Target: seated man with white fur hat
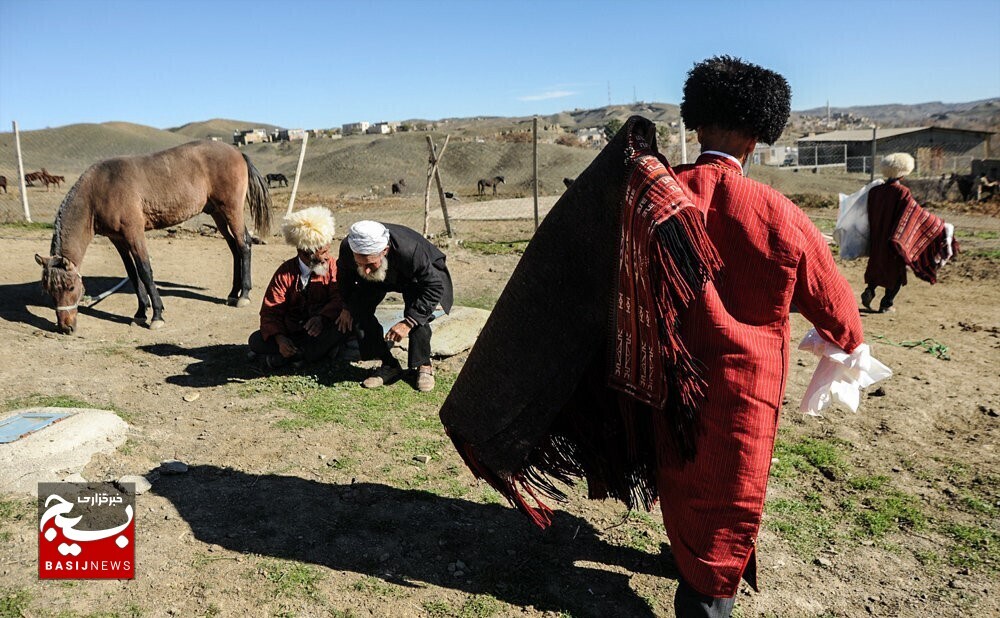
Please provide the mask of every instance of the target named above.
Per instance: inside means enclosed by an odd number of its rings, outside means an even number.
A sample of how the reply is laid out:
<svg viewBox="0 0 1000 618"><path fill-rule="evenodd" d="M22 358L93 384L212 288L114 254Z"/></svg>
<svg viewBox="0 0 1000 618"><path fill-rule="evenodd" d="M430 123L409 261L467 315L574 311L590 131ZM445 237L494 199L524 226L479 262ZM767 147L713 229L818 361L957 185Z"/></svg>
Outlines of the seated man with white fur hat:
<svg viewBox="0 0 1000 618"><path fill-rule="evenodd" d="M318 206L301 210L284 217L282 231L287 242L296 248L297 255L281 264L270 281L260 309L260 329L249 337L250 357L263 356L265 368L273 369L292 362L296 365L317 360L329 355L346 337L335 325L343 307L343 301L337 284L337 267L329 248L335 233L335 219L328 209Z"/></svg>
<svg viewBox="0 0 1000 618"><path fill-rule="evenodd" d="M445 255L419 233L404 226L373 221L360 221L351 226L348 236L342 241L337 264L340 274L340 288L346 305L336 323L343 333L356 327L361 331L360 350L362 359L380 359L382 366L361 384L366 388L377 388L402 377L401 364L391 355L388 343L408 338L408 366L416 372L416 388L422 392L431 391L435 385L431 363L431 330L429 324L438 305L450 313L453 301L453 289ZM404 301L404 318L383 334L383 328L375 316L376 308L390 291L401 293Z"/></svg>

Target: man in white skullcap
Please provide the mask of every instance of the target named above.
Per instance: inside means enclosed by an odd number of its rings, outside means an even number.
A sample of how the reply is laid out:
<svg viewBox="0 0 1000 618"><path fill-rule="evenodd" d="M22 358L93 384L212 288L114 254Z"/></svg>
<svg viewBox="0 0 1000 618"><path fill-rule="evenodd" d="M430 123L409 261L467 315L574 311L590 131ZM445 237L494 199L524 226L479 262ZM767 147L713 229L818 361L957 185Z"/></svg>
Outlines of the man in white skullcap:
<svg viewBox="0 0 1000 618"><path fill-rule="evenodd" d="M431 363L431 330L429 324L438 305L449 313L453 302L453 289L445 255L416 231L403 226L372 221L360 221L352 225L347 236L341 243L337 264L340 275L340 289L346 304L337 321L340 331L345 333L355 328L362 332L359 346L362 359L379 359L383 364L361 384L366 388L376 388L399 379L403 374L400 364L390 353L389 341L395 343L408 338L408 367L416 373L416 388L422 392L431 391L435 385ZM404 318L385 332L375 316L376 308L389 291L403 294Z"/></svg>
<svg viewBox="0 0 1000 618"><path fill-rule="evenodd" d="M263 356L265 368L272 369L291 363L311 362L330 355L334 348L345 339L345 335L335 326L344 304L337 284L337 266L330 251L330 246L335 233L335 219L326 207L311 207L286 216L283 222L282 231L287 242L296 248L297 255L283 263L273 275L263 299L260 315L260 330L253 333L248 342L252 357Z"/></svg>

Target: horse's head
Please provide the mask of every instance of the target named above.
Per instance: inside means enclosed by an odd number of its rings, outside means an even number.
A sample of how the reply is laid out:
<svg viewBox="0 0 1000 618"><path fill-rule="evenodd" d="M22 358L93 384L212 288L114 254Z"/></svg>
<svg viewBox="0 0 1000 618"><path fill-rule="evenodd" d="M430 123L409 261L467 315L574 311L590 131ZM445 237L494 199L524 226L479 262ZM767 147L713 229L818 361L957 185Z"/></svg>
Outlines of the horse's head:
<svg viewBox="0 0 1000 618"><path fill-rule="evenodd" d="M81 274L75 265L67 258L60 256L55 256L44 258L36 253L35 260L42 268L42 288L55 300L57 326L58 330L65 334L71 334L75 331L78 312L78 305L84 294L84 287Z"/></svg>

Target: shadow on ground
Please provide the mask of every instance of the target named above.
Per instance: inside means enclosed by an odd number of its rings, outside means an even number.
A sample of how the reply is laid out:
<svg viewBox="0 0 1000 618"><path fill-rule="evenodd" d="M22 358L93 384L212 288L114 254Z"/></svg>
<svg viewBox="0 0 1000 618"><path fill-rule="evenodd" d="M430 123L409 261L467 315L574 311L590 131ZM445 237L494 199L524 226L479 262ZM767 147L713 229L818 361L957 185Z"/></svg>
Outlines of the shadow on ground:
<svg viewBox="0 0 1000 618"><path fill-rule="evenodd" d="M623 570L669 577L659 557L604 542L595 528L585 520L557 510L552 528L540 531L528 519L504 505L477 503L373 483L330 484L287 476L255 475L213 466L193 466L186 475L160 477L153 491L171 501L198 540L235 551L325 566L331 569L352 571L406 587L440 586L472 594L486 594L518 606L531 606L544 611L567 612L575 616L654 616L652 610L629 586L630 575ZM447 566L459 560L468 566L465 576L456 577ZM579 565L576 561L586 561L597 565Z"/></svg>
<svg viewBox="0 0 1000 618"><path fill-rule="evenodd" d="M333 360L326 358L299 366L289 364L273 370L266 369L262 358L247 360L248 346L244 344L221 344L189 348L170 343L140 345L137 349L160 357L183 356L192 358L193 362L185 366L184 373L165 377L164 380L168 383L190 388L208 388L270 375L289 375L299 373L315 375L319 384L328 386L341 382L360 382L370 375L369 370L354 366L345 361Z"/></svg>
<svg viewBox="0 0 1000 618"><path fill-rule="evenodd" d="M12 322L23 323L45 331L55 332L55 320L54 301L43 291L40 281L0 285L0 318ZM198 292L204 288L169 282L156 282L165 305L169 306L168 298L183 298L225 305L226 299L206 295ZM89 308L84 302L79 309L80 315L116 323L127 324L132 323L132 315L116 315L102 310L96 305ZM105 290L110 289L120 282L119 278L97 276L83 278L87 294L95 297ZM135 294L131 284L127 283L115 294L125 294L135 298ZM34 314L50 312L51 317L47 319ZM34 312L28 308L36 308Z"/></svg>

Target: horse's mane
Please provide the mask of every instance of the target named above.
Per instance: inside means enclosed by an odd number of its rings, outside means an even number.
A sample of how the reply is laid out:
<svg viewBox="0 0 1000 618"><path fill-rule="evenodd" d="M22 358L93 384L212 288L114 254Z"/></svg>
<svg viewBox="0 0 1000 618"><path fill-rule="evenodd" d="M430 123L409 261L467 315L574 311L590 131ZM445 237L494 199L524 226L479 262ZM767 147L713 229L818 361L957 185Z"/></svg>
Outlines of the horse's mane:
<svg viewBox="0 0 1000 618"><path fill-rule="evenodd" d="M62 230L63 214L74 199L79 186L87 174L83 174L71 188L67 193L59 208L54 224L54 231L50 247L50 256L61 256L62 244Z"/></svg>

